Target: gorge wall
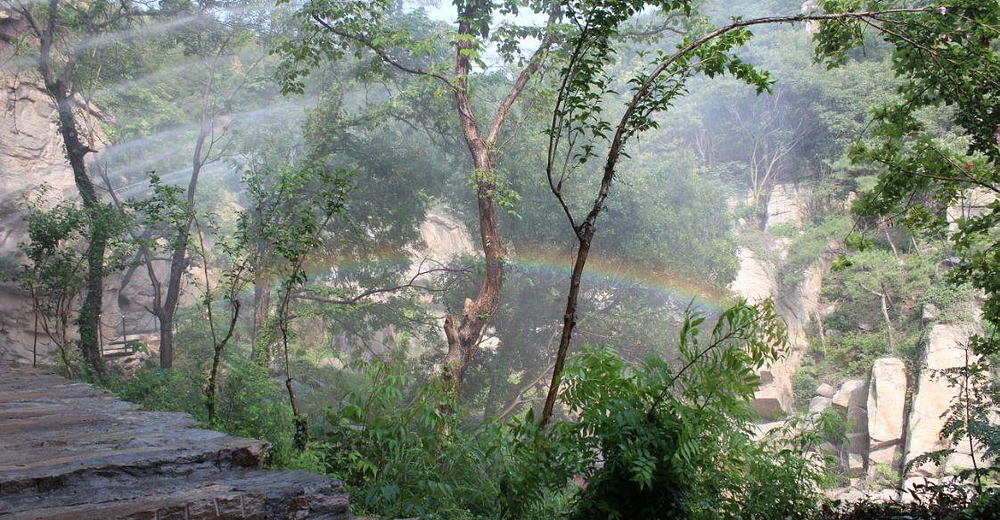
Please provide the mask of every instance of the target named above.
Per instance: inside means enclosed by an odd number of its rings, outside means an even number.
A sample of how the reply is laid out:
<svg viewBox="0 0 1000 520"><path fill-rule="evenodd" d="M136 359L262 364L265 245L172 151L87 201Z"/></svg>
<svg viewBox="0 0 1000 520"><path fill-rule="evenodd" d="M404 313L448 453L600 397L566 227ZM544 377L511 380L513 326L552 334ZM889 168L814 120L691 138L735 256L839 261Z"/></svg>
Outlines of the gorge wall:
<svg viewBox="0 0 1000 520"><path fill-rule="evenodd" d="M906 499L900 493L927 479L937 480L984 463L985 458L978 446L973 454L967 438L952 445L940 439L947 412L961 397L961 386L948 381L943 372L977 360L968 349L970 336L977 332L977 326L969 323L954 323L939 319L934 308L929 305L921 311L923 332L919 347L922 354L914 367L899 357L883 357L874 360L866 373L817 387L807 407L808 413L820 413L832 408L845 422L845 440L835 445L828 443L818 448L839 460L846 481L844 486L830 492L831 498L854 500L866 497L878 499ZM806 403L795 403L794 375L809 347L810 337L821 325L816 322L836 302L824 303L822 297L823 279L829 268L834 244L801 274L801 281L788 288L778 283L780 264L788 254L789 240L767 234L766 230L779 224L801 228L808 191L795 186L779 185L772 194L764 233L753 233L759 242L739 249L740 271L731 286L733 292L752 302L772 298L789 328L789 351L787 356L760 372L762 384L755 394L754 406L764 419L794 413L806 407ZM985 203L983 193L972 192L964 205L948 210L952 221L980 210ZM939 467L931 462L907 468L909 463L924 455L949 448L954 450ZM782 424L781 420L760 425L762 435Z"/></svg>

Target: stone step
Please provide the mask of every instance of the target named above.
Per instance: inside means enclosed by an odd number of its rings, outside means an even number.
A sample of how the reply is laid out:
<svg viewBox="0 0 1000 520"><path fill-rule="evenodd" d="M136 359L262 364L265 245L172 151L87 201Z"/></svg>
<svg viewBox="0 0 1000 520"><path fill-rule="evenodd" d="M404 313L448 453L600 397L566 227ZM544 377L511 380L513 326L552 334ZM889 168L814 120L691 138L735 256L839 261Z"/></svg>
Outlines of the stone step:
<svg viewBox="0 0 1000 520"><path fill-rule="evenodd" d="M298 518L342 520L347 518L348 500L339 482L306 472L250 470L229 471L153 477L117 478L95 478L45 493L26 492L4 497L0 520L134 519L164 520L239 519L271 519Z"/></svg>
<svg viewBox="0 0 1000 520"><path fill-rule="evenodd" d="M209 518L314 519L346 519L348 498L339 481L306 472L285 472L260 469L261 458L268 448L265 442L232 436L199 427L187 413L142 411L91 386L32 370L17 370L0 367L0 519L205 519Z"/></svg>

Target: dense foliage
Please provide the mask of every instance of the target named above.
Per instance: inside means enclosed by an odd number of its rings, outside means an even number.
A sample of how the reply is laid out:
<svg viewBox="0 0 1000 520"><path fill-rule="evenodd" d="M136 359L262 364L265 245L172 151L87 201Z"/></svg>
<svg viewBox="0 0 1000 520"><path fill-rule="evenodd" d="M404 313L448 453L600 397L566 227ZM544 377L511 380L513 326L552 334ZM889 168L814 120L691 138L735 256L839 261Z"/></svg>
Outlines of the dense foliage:
<svg viewBox="0 0 1000 520"><path fill-rule="evenodd" d="M447 13L397 0L278 2L278 6L246 1L28 3L0 0L30 26L10 40L15 74L36 74L60 112L60 129L82 203L43 190L25 196L25 240L5 274L31 296L33 317L71 376L91 371L120 396L152 409L185 410L210 427L271 442L270 465L308 469L345 480L355 514L436 519L723 519L988 518L999 509L994 477L984 464L943 487L921 488L911 503L830 504L822 490L851 480L822 446L841 444L845 426L836 413L789 416L783 427L761 434L753 402L763 370L790 353L783 296L797 294L815 270L827 271L818 312L800 318L809 343L794 379L801 409L819 384L866 376L876 357L902 357L912 376L919 368L927 329L937 323L982 323L967 364L940 375L964 392L949 410L943 438L983 445L983 463L1000 455L998 353L1000 217L1000 109L996 100L1000 3L963 0L927 3L851 0L746 2L607 0L453 2ZM94 338L104 343L100 296L110 287L152 323L154 357L140 344L129 365L105 374ZM728 291L747 252L770 269L778 295L751 305ZM85 127L91 103L111 114L92 127L109 142L98 154L72 136ZM954 447L909 462L944 461ZM773 209L795 196L792 218ZM902 477L880 476L892 488Z"/></svg>

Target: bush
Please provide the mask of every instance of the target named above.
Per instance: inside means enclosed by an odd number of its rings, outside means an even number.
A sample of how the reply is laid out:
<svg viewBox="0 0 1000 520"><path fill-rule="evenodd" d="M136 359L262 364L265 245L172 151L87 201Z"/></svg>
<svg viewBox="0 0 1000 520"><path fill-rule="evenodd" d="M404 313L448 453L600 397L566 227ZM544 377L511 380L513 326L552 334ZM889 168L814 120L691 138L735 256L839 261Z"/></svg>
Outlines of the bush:
<svg viewBox="0 0 1000 520"><path fill-rule="evenodd" d="M762 443L755 441L751 399L759 380L755 369L773 360L784 350L784 329L770 303L758 308L741 304L724 312L707 338L700 337L703 316L689 315L681 331L680 366L674 367L655 357L639 365L628 364L611 347L587 347L567 366L561 400L570 417L541 429L530 411L506 424L466 425L459 410L450 415L441 411L453 406L435 383L419 389L401 366L377 361L366 366L366 383L347 397L346 404L328 412L328 431L316 446L328 473L347 481L355 513L389 517L412 516L447 519L520 519L694 518L699 519L748 518L769 519L806 518L818 500L815 491L823 479L822 465L801 456L806 447L820 443L821 436L810 429L797 436L789 430Z"/></svg>
<svg viewBox="0 0 1000 520"><path fill-rule="evenodd" d="M208 422L205 393L206 378L200 373L182 369L163 370L157 367L146 367L139 370L130 378L118 377L110 379L106 384L109 389L121 398L149 410L186 412L208 427L220 430L228 434L264 440L272 445L267 461L273 465L280 466L308 464L308 457L297 454L293 448L294 429L291 410L284 392L268 375L265 368L247 361L236 361L227 365L219 392L217 415L213 424Z"/></svg>
<svg viewBox="0 0 1000 520"><path fill-rule="evenodd" d="M202 422L208 420L203 389L205 385L205 378L199 374L182 370L163 370L155 366L140 369L130 378L121 377L110 379L107 383L108 388L122 399L138 404L145 409L163 411L174 411L187 412Z"/></svg>
<svg viewBox="0 0 1000 520"><path fill-rule="evenodd" d="M977 497L970 496L970 489L958 483L941 486L919 486L911 492L907 503L895 502L862 501L849 504L826 504L816 516L816 520L902 520L906 519L933 520L1000 520L1000 489L992 489Z"/></svg>

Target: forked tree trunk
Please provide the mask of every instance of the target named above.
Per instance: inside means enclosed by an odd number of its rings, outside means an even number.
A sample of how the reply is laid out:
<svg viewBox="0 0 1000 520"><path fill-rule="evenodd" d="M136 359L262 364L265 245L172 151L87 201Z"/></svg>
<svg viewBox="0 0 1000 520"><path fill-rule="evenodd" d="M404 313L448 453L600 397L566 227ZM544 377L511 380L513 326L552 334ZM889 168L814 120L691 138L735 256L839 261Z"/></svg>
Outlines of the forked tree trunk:
<svg viewBox="0 0 1000 520"><path fill-rule="evenodd" d="M504 251L502 239L498 229L496 212L492 194L495 189L492 183L482 180L477 187L477 194L479 213L480 236L485 258L485 269L476 299L466 299L462 313L457 324L454 316L447 316L444 325L448 346L444 366L443 379L447 388L457 394L460 390L465 372L477 350L488 320L494 315L499 306L501 288L503 281L503 257ZM470 144L470 148L477 148L482 144L482 149L478 153L473 150L480 179L492 179L493 169L487 152L480 139Z"/></svg>

